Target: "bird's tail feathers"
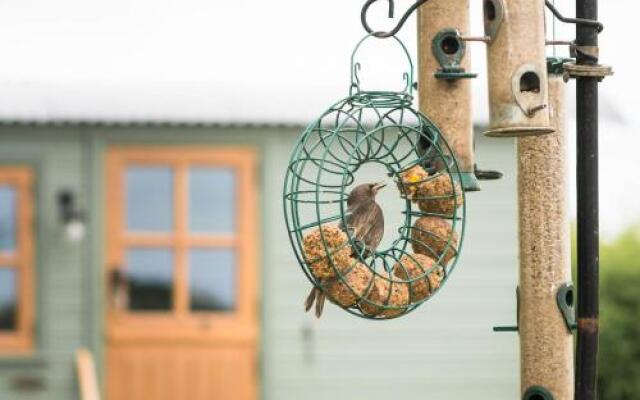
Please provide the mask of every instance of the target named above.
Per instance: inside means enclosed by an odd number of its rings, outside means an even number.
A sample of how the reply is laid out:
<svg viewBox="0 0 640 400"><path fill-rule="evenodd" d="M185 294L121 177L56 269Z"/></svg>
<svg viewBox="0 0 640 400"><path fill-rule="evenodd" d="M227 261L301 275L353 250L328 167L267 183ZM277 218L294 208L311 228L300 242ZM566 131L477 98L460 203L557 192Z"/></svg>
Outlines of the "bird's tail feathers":
<svg viewBox="0 0 640 400"><path fill-rule="evenodd" d="M316 298L316 291L318 290L314 285L311 290L305 301L305 311L308 312L312 307Z"/></svg>
<svg viewBox="0 0 640 400"><path fill-rule="evenodd" d="M321 318L323 310L326 297L324 293L321 290L317 289L316 301L315 314L317 318Z"/></svg>

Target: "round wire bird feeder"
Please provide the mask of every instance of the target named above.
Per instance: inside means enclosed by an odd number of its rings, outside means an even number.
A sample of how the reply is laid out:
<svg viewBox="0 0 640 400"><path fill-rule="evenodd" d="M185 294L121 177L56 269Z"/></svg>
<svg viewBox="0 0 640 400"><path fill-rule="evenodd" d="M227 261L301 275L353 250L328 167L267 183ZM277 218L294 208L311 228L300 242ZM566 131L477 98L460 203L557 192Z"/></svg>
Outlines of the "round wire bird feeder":
<svg viewBox="0 0 640 400"><path fill-rule="evenodd" d="M409 71L404 73L405 88L400 91L367 91L361 89L358 73L361 66L356 60L356 52L370 35L358 42L351 59L351 95L333 105L307 127L294 148L286 174L283 194L285 218L291 243L300 265L311 283L323 292L330 301L357 316L374 319L391 319L407 314L434 296L448 278L458 262L464 235L465 215L464 192L459 188L462 177L452 151L436 126L424 115L412 107L413 64L405 45L395 35L390 38L398 43L408 59ZM399 198L403 200L402 223L391 246L368 253L349 223L347 200L352 189L359 184L355 176L362 166L370 163L382 165L396 184Z"/></svg>

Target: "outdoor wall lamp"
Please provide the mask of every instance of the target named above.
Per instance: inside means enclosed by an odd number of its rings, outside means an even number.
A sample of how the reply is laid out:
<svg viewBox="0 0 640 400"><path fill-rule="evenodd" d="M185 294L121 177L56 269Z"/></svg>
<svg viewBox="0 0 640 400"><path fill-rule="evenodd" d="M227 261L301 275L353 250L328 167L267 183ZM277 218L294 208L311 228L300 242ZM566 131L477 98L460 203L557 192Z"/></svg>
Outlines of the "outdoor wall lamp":
<svg viewBox="0 0 640 400"><path fill-rule="evenodd" d="M85 235L86 230L84 212L77 209L76 199L73 193L69 190L62 190L58 195L58 203L60 219L63 224L64 237L70 242L75 243L82 241Z"/></svg>

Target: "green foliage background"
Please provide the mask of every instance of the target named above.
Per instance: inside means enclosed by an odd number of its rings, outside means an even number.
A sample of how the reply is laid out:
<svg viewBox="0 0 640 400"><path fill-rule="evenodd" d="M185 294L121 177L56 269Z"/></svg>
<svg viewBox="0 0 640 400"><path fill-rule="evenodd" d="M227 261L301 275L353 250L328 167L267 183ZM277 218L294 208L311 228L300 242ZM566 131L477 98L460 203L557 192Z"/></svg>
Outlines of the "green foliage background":
<svg viewBox="0 0 640 400"><path fill-rule="evenodd" d="M640 225L628 230L611 243L601 243L600 249L601 259L601 284L600 288L601 300L600 314L601 328L599 362L599 398L605 400L640 400Z"/></svg>

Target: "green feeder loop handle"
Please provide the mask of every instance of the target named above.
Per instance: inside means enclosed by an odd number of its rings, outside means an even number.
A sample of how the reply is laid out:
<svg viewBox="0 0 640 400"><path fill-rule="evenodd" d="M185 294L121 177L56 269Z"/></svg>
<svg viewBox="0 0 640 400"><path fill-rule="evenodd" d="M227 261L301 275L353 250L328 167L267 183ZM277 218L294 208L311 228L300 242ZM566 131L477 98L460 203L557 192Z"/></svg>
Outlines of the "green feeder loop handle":
<svg viewBox="0 0 640 400"><path fill-rule="evenodd" d="M350 96L361 92L360 85L360 80L358 76L358 72L361 68L361 64L356 61L356 56L365 41L371 38L379 39L374 36L374 34L369 34L360 40L352 52L351 59L351 85ZM405 88L400 92L412 97L414 73L415 73L413 62L407 48L401 40L395 36L390 36L391 39L398 44L406 57L409 68L409 71L403 73L403 79L406 84ZM376 93L370 91L367 93ZM357 92L353 92L354 88Z"/></svg>
<svg viewBox="0 0 640 400"><path fill-rule="evenodd" d="M348 97L333 104L305 129L293 150L286 172L283 193L284 216L293 250L301 268L311 283L324 292L329 300L353 315L374 320L386 320L406 315L434 296L441 288L457 265L463 242L466 216L465 193L459 188L462 177L453 152L439 130L428 118L413 107L412 93L414 72L413 63L406 47L396 36L390 36L401 48L408 61L409 70L402 75L407 85L400 91L362 91L358 74L361 67L355 56L364 41L375 35L371 34L359 41L351 55L351 85ZM389 247L366 254L348 223L349 212L346 203L352 189L359 184L355 176L360 167L369 163L382 165L398 187L398 196L403 200L402 225L397 230L398 235ZM410 175L418 169L422 173Z"/></svg>

